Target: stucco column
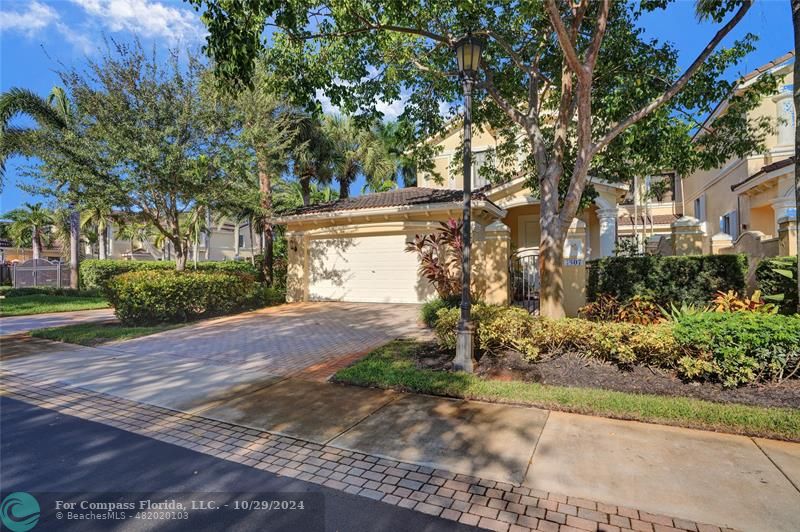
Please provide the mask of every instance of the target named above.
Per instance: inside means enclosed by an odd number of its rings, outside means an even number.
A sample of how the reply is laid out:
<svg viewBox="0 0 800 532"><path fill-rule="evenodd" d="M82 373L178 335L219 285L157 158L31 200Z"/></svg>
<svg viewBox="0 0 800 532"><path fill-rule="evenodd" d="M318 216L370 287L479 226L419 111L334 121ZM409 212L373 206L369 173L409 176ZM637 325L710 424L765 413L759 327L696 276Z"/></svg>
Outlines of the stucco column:
<svg viewBox="0 0 800 532"><path fill-rule="evenodd" d="M722 254L722 250L727 248L731 248L733 244L732 236L726 233L721 232L716 234L711 237L711 254L717 255Z"/></svg>
<svg viewBox="0 0 800 532"><path fill-rule="evenodd" d="M296 233L292 232L286 234L288 249L288 257L286 287L286 298L287 302L299 302L304 301L305 297L306 283L306 240L303 233Z"/></svg>
<svg viewBox="0 0 800 532"><path fill-rule="evenodd" d="M794 256L798 254L797 243L797 236L798 226L797 217L786 216L780 219L778 224L779 250L779 256Z"/></svg>
<svg viewBox="0 0 800 532"><path fill-rule="evenodd" d="M779 122L777 125L777 146L788 146L794 144L795 115L796 111L794 108L791 90L786 86L784 91L773 97L776 107L776 112Z"/></svg>
<svg viewBox="0 0 800 532"><path fill-rule="evenodd" d="M772 207L774 211L776 229L779 227L781 219L789 217L792 218L796 218L797 211L794 197L780 197L782 198L777 198L772 201Z"/></svg>
<svg viewBox="0 0 800 532"><path fill-rule="evenodd" d="M617 208L601 208L597 210L597 215L599 220L600 240L600 256L605 257L612 256L616 247L617 231Z"/></svg>
<svg viewBox="0 0 800 532"><path fill-rule="evenodd" d="M703 229L703 224L696 218L689 216L683 216L671 224L673 250L673 254L677 256L682 255L696 255L703 254L705 233Z"/></svg>
<svg viewBox="0 0 800 532"><path fill-rule="evenodd" d="M481 300L490 304L505 305L509 303L510 288L508 267L511 247L510 228L498 220L476 232L478 239L473 243L474 255L476 260L473 266L473 287L480 295Z"/></svg>

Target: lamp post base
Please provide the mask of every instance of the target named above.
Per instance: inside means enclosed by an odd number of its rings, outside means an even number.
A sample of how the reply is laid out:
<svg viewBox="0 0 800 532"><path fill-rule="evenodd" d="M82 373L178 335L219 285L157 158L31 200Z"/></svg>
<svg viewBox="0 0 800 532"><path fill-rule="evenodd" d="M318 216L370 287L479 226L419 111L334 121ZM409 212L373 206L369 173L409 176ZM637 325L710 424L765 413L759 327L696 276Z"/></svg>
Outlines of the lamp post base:
<svg viewBox="0 0 800 532"><path fill-rule="evenodd" d="M456 355L453 364L454 370L472 373L474 368L473 351L474 353L473 342L474 332L475 328L474 323L470 320L460 320L458 325L457 336Z"/></svg>

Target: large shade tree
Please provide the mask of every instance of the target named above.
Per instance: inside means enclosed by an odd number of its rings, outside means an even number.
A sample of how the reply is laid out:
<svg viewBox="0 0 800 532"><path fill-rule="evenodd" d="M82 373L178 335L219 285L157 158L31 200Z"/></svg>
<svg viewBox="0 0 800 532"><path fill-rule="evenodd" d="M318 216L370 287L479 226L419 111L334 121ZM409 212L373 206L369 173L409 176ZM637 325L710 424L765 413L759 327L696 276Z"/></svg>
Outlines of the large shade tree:
<svg viewBox="0 0 800 532"><path fill-rule="evenodd" d="M177 271L184 270L189 250L188 231L183 225L187 214L199 205L213 209L234 188L228 170L228 151L224 150L234 132L216 114L225 110L201 97L200 89L205 67L200 59L192 53L182 54L171 52L165 61L145 51L139 43L128 46L112 44L99 58L88 60L86 68L69 70L60 75L77 106L84 111L88 134L94 142L104 170L102 178L88 174L87 179L96 186L101 181L105 199L129 218L135 218L151 226L168 240L175 255Z"/></svg>
<svg viewBox="0 0 800 532"><path fill-rule="evenodd" d="M670 168L682 174L719 165L730 156L748 154L761 145L768 124L748 122L744 117L771 88L769 75L762 78L745 94L734 95L727 112L708 133L692 142L692 134L718 101L732 94L733 83L724 74L754 47L752 34L721 48L720 44L747 14L751 0L703 0L697 3L699 17L717 24L719 29L684 70L679 67L678 52L673 45L646 37L639 23L644 12L665 9L671 0L650 0L638 3L607 0L523 2L496 0L481 2L441 1L380 1L310 0L228 2L220 0L192 0L203 12L210 32L206 51L217 61L217 74L233 86L251 79L253 59L264 47L283 89L300 103L312 101L321 89L343 111L368 116L380 115L376 104L406 98L401 121L413 124L418 140L444 131L445 121L440 104L459 102L460 92L453 49L459 37L469 31L486 42L473 116L478 124L490 124L500 140L493 179L509 179L508 169L525 172L532 192L539 196L541 212L540 259L543 315L563 316L562 248L570 225L585 200L589 176L620 181ZM520 152L524 163L515 165Z"/></svg>

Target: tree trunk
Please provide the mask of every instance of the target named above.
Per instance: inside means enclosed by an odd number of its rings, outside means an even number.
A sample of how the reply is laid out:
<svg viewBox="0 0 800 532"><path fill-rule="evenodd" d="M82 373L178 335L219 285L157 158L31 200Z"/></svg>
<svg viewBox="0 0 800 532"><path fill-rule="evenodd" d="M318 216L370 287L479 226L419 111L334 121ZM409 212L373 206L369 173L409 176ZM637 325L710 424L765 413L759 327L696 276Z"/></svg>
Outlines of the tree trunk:
<svg viewBox="0 0 800 532"><path fill-rule="evenodd" d="M349 178L344 176L340 179L339 184L340 184L339 199L344 199L349 197L349 189L350 185Z"/></svg>
<svg viewBox="0 0 800 532"><path fill-rule="evenodd" d="M273 246L274 242L273 227L269 220L272 211L271 188L271 177L265 161L261 158L259 161L259 179L260 207L262 219L264 250L264 254L262 264L262 275L267 286L272 286L273 282L274 259L273 254Z"/></svg>
<svg viewBox="0 0 800 532"><path fill-rule="evenodd" d="M108 244L107 231L107 226L103 223L99 223L98 226L97 236L98 240L98 251L99 259L107 259L108 257L107 242Z"/></svg>
<svg viewBox="0 0 800 532"><path fill-rule="evenodd" d="M185 271L187 259L188 249L188 245L182 241L173 242L175 248L176 264L176 271L180 272Z"/></svg>
<svg viewBox="0 0 800 532"><path fill-rule="evenodd" d="M562 230L556 226L559 222L557 217L548 224L541 223L539 258L540 284L540 315L551 318L563 318L566 314L564 304L563 268L563 257L564 235L560 234Z"/></svg>
<svg viewBox="0 0 800 532"><path fill-rule="evenodd" d="M210 260L212 226L211 213L210 208L206 208L205 218L206 223L205 238L205 260L208 261Z"/></svg>
<svg viewBox="0 0 800 532"><path fill-rule="evenodd" d="M311 193L310 189L311 179L311 175L306 174L300 177L299 181L301 186L303 205L306 206L310 204L311 200Z"/></svg>
<svg viewBox="0 0 800 532"><path fill-rule="evenodd" d="M34 227L32 234L32 259L36 260L37 259L41 258L41 238L38 227Z"/></svg>
<svg viewBox="0 0 800 532"><path fill-rule="evenodd" d="M69 217L70 233L70 289L79 289L79 252L80 230L80 216L78 210L72 210Z"/></svg>
<svg viewBox="0 0 800 532"><path fill-rule="evenodd" d="M800 190L800 172L798 172L798 162L800 162L800 118L798 114L800 111L800 61L798 61L798 53L800 53L800 0L792 0L791 4L793 25L794 29L794 39L795 57L793 75L794 79L793 90L793 97L795 112L795 170L794 174L795 178L795 216L796 224L800 225ZM796 229L797 241L797 266L798 266L796 278L797 283L798 303L797 312L800 313L800 227Z"/></svg>

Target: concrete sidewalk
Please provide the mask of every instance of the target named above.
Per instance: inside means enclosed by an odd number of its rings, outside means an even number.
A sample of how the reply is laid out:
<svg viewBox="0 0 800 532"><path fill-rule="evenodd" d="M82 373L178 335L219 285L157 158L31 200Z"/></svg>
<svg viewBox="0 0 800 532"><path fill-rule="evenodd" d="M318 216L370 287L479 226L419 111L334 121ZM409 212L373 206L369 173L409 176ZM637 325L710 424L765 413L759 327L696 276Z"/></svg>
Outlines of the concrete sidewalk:
<svg viewBox="0 0 800 532"><path fill-rule="evenodd" d="M195 414L359 452L413 463L424 466L617 505L750 531L795 532L800 529L800 444L527 408L409 394L289 379L253 387L252 393L216 398L192 409Z"/></svg>
<svg viewBox="0 0 800 532"><path fill-rule="evenodd" d="M39 328L63 326L89 322L115 320L113 309L102 309L39 314L19 316L0 317L0 336L15 334Z"/></svg>

